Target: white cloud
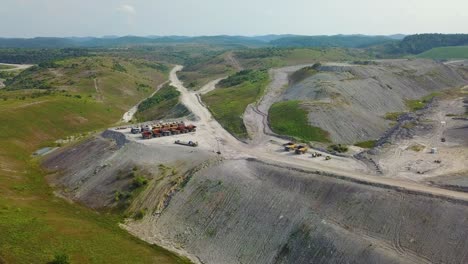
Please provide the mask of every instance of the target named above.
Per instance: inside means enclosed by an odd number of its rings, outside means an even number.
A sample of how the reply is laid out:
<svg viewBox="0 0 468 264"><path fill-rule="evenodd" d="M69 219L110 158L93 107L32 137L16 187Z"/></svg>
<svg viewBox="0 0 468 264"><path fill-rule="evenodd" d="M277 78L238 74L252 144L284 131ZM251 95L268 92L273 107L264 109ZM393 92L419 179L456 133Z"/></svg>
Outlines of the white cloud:
<svg viewBox="0 0 468 264"><path fill-rule="evenodd" d="M132 5L124 4L120 6L119 6L117 10L121 12L126 13L128 15L134 15L136 14L136 10L135 9Z"/></svg>

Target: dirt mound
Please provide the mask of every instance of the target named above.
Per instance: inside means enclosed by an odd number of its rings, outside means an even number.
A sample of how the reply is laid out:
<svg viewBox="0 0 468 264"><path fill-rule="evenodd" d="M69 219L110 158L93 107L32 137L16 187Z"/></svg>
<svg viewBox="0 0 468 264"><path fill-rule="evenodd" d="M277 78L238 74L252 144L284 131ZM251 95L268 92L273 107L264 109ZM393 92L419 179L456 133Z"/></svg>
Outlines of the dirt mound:
<svg viewBox="0 0 468 264"><path fill-rule="evenodd" d="M175 248L182 248L198 256L203 263L427 263L462 263L468 261L466 254L468 244L465 238L468 234L468 206L464 204L364 185L357 184L332 178L274 167L253 161L238 160L230 161L196 172L186 187L173 198L168 208L159 216L146 216L143 220L131 223L128 227L131 232L150 242L169 241Z"/></svg>
<svg viewBox="0 0 468 264"><path fill-rule="evenodd" d="M384 119L385 113L407 111L406 100L418 99L431 93L454 87L462 86L468 82L454 66L449 66L431 61L423 60L389 60L370 65L348 65L326 64L319 69L322 71L290 87L283 96L283 100L300 100L306 102L302 105L309 110L309 118L311 125L319 127L329 132L333 141L343 143L353 143L378 138L389 127L390 121Z"/></svg>

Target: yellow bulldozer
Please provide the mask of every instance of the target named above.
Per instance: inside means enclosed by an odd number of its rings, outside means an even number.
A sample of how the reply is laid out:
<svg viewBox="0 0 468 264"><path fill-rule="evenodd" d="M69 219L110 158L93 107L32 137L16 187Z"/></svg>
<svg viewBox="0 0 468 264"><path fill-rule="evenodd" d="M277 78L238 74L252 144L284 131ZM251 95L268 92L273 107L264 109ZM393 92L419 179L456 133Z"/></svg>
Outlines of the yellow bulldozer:
<svg viewBox="0 0 468 264"><path fill-rule="evenodd" d="M292 142L287 142L289 143L283 144L285 151L290 151L295 149L296 148L296 144Z"/></svg>
<svg viewBox="0 0 468 264"><path fill-rule="evenodd" d="M305 145L300 145L299 147L298 145L295 151L296 154L304 154L308 151L308 147L304 146Z"/></svg>

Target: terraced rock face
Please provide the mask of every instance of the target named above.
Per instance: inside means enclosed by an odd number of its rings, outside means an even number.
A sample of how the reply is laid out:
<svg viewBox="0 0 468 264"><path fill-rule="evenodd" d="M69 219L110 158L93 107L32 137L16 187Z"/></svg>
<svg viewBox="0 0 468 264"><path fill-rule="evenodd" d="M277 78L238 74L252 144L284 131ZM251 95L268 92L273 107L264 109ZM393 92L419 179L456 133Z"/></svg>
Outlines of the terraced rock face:
<svg viewBox="0 0 468 264"><path fill-rule="evenodd" d="M321 67L320 72L290 87L283 95L283 100L303 100L303 107L309 111L309 118L311 125L319 127L329 132L332 140L341 143L353 143L378 138L389 127L390 121L384 119L385 113L396 112L402 112L407 110L406 100L417 99L445 89L463 86L468 82L462 71L455 65L450 66L426 60L388 60L379 62L375 65L359 65L329 64Z"/></svg>
<svg viewBox="0 0 468 264"><path fill-rule="evenodd" d="M353 183L335 178L275 167L254 161L238 160L224 162L193 174L187 186L173 198L167 209L160 215L147 215L144 219L130 224L128 230L149 242L165 241L175 248L183 249L197 256L204 263L437 263L467 263L468 241L468 206L463 203Z"/></svg>

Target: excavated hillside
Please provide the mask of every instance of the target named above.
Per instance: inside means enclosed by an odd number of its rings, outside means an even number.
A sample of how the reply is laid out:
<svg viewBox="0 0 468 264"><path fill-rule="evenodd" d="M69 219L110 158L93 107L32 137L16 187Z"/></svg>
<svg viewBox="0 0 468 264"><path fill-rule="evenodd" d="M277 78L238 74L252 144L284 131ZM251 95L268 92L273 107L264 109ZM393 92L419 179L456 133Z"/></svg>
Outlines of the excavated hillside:
<svg viewBox="0 0 468 264"><path fill-rule="evenodd" d="M414 100L445 89L464 86L468 83L465 70L454 65L447 65L428 60L386 60L371 63L367 65L349 64L337 64L331 63L323 65L318 73L290 86L283 95L283 100L299 100L303 102L302 106L308 110L311 125L319 127L329 132L332 141L342 143L354 143L379 138L389 127L391 122L384 118L387 113L408 111L407 100Z"/></svg>
<svg viewBox="0 0 468 264"><path fill-rule="evenodd" d="M181 101L198 117L197 132L158 139L144 140L126 130L110 130L70 147L58 150L45 157L42 165L51 172L48 180L59 188L59 194L93 208L119 210L129 217L122 226L138 237L189 257L196 263L443 263L468 263L468 200L465 194L455 195L447 190L431 189L408 182L399 182L386 178L367 178L360 174L348 174L341 170L329 170L311 162L305 167L300 163L280 163L283 159L290 162L298 156L277 156L262 149L257 151L231 138L209 114L194 94L187 91L175 76L176 69L170 74L174 85L181 93ZM398 72L415 62L392 61L369 66L328 65L312 78L319 76L356 75L360 72L388 74L389 69ZM464 82L454 69L436 63L428 64L427 68L438 67L454 78L448 81L438 80L439 88L412 87L412 93L403 94L403 88L384 88L390 90L399 90L399 97L387 100L404 103L404 99L417 97L438 89ZM172 140L180 136L186 139L199 137L201 145L197 148L175 145ZM365 102L351 94L361 87L347 88L339 91L358 102ZM218 142L218 148L212 149L210 142ZM371 111L358 104L360 111ZM219 143L226 145L220 152Z"/></svg>
<svg viewBox="0 0 468 264"><path fill-rule="evenodd" d="M61 189L61 194L72 200L85 204L89 207L99 209L115 207L119 205L116 200L116 192L123 193L130 193L132 197L139 192L132 193L132 184L136 176L145 177L149 182L145 190L161 197L154 198L164 203L168 193L171 193L180 183L186 180L185 172L210 160L214 155L198 149L175 146L168 146L150 147L134 142L128 142L123 134L110 131L105 131L102 135L96 136L78 144L52 153L43 163L44 167L53 173L48 177L51 184L55 185ZM134 213L133 207L128 208L127 202L128 213Z"/></svg>
<svg viewBox="0 0 468 264"><path fill-rule="evenodd" d="M191 255L193 259L203 263L439 263L464 263L468 261L468 206L466 202L444 199L351 182L332 175L320 175L292 169L282 168L252 160L220 160L211 153L192 148L173 146L149 147L136 142L127 142L119 133L107 132L102 135L47 157L44 165L50 169L61 169L62 173L51 176L50 180L62 187L62 193L70 198L95 208L115 207L115 190L125 191L131 183L129 177L122 177L122 172L130 170L136 166L148 172L149 183L143 191L136 193L127 209L133 212L145 211L143 219L128 222L126 228L138 237Z"/></svg>

